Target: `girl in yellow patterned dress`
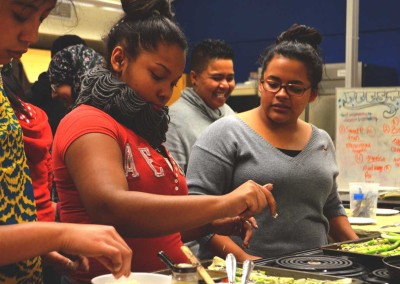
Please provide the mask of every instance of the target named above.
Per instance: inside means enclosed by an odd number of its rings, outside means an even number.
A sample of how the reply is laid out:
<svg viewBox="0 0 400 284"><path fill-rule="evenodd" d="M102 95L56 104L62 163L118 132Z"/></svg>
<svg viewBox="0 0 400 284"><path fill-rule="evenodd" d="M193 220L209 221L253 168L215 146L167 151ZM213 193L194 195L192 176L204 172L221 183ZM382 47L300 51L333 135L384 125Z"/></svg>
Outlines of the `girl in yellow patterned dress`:
<svg viewBox="0 0 400 284"><path fill-rule="evenodd" d="M34 284L43 282L42 278L41 259L33 256L56 250L77 254L99 257L106 256L104 263L117 277L130 272L131 251L112 227L84 226L51 223L43 224L28 224L36 221L37 215L31 179L24 148L24 144L21 127L11 105L3 86L1 74L14 57L19 59L38 38L38 30L40 25L54 7L58 0L0 0L0 17L1 21L0 42L0 150L0 249L1 255L0 260L0 283L23 283ZM86 231L93 233L97 240L102 240L95 247L91 245L95 240L91 237L84 240L79 235ZM24 261L16 262L22 259L29 259ZM86 241L92 238L90 242L85 244ZM47 237L52 239L46 241ZM102 252L99 247L103 247Z"/></svg>
<svg viewBox="0 0 400 284"><path fill-rule="evenodd" d="M21 223L35 221L37 217L31 180L24 149L22 130L3 88L2 80L0 80L0 137L1 141L0 164L1 169L0 176L0 225ZM20 58L28 49L29 45L37 40L39 25L55 5L56 0L36 1L32 0L20 1L1 1L0 8L0 18L2 22L2 31L0 35L0 62L1 66L8 64L14 58ZM40 258L36 257L29 260L1 267L0 272L0 283L41 283L41 263Z"/></svg>

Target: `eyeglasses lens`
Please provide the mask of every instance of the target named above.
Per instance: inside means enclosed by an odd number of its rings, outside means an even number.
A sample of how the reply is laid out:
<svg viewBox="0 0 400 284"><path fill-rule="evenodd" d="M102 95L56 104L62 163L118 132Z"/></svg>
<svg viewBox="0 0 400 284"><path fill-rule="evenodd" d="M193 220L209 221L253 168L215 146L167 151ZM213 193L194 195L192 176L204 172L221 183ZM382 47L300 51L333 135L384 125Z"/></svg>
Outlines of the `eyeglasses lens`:
<svg viewBox="0 0 400 284"><path fill-rule="evenodd" d="M300 96L304 94L304 92L309 88L305 88L304 86L292 84L282 84L278 82L271 80L264 80L263 82L262 80L262 85L265 90L272 93L278 93L283 87L289 95L296 96Z"/></svg>

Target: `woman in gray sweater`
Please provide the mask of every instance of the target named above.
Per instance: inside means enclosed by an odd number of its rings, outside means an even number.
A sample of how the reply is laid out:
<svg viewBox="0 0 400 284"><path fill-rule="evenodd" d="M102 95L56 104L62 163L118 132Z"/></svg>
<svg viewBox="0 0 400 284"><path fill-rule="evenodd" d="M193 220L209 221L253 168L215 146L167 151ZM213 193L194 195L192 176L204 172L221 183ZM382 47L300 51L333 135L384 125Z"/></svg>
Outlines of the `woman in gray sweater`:
<svg viewBox="0 0 400 284"><path fill-rule="evenodd" d="M234 253L239 261L282 255L327 244L329 234L336 242L358 238L349 224L345 211L338 194L336 179L338 173L333 142L326 132L298 118L307 105L317 99L318 85L321 80L323 64L317 48L321 41L321 36L316 29L301 25L295 25L278 37L276 44L267 50L262 57L262 72L258 87L261 95L261 103L259 107L235 116L222 118L209 127L197 141L192 150L187 173L190 194L204 195L202 194L223 195L230 192L245 180L251 179L260 184L273 183L273 194L276 200L278 217L274 218L267 210L256 217L259 229L254 232L249 249L241 248L237 239L224 236L213 235L201 241L200 257L209 257L215 254L223 257L230 252Z"/></svg>

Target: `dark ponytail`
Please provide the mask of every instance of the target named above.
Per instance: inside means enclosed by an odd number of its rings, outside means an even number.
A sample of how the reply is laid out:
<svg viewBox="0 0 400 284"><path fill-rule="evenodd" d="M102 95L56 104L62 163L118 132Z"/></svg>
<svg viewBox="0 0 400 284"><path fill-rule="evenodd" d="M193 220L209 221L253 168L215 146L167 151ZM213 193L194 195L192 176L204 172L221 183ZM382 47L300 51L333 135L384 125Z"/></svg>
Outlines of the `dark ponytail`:
<svg viewBox="0 0 400 284"><path fill-rule="evenodd" d="M147 18L154 14L158 14L170 19L173 19L174 15L171 8L170 1L166 0L135 0L121 0L122 7L125 13L127 18L138 19L142 19Z"/></svg>
<svg viewBox="0 0 400 284"><path fill-rule="evenodd" d="M28 117L28 118L32 118L29 113L29 112L24 106L21 101L22 97L23 99L25 95L23 88L16 77L13 74L11 70L10 71L6 70L2 70L1 74L3 82L3 85L4 91L7 96L9 100L11 105L15 112L21 113ZM10 63L9 68L11 68L11 64Z"/></svg>
<svg viewBox="0 0 400 284"><path fill-rule="evenodd" d="M322 41L322 37L317 29L303 25L293 24L289 29L278 36L273 46L268 48L261 56L259 61L262 67L262 73L263 75L269 63L275 55L281 55L287 58L299 60L304 63L307 69L310 82L313 89L317 89L319 84L322 79L323 67L323 62L319 46Z"/></svg>
<svg viewBox="0 0 400 284"><path fill-rule="evenodd" d="M156 50L159 43L162 42L170 44L176 44L186 51L187 47L187 42L184 34L180 27L174 20L170 0L121 0L122 5L125 15L111 30L108 35L106 43L106 53L107 67L111 70L110 58L113 50L117 45L122 45L132 58L136 58L142 50L151 51Z"/></svg>

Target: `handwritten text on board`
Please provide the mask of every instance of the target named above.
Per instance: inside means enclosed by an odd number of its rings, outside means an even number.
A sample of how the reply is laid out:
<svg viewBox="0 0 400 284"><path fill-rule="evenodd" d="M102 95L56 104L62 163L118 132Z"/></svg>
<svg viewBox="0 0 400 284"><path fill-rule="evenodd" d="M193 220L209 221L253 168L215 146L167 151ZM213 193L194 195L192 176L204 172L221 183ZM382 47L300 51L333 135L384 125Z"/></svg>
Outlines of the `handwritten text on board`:
<svg viewBox="0 0 400 284"><path fill-rule="evenodd" d="M336 144L337 158L339 169L339 175L338 180L339 188L348 188L348 183L358 181L379 182L381 186L400 186L400 87L382 87L378 88L338 88L336 97L337 103L337 123Z"/></svg>

